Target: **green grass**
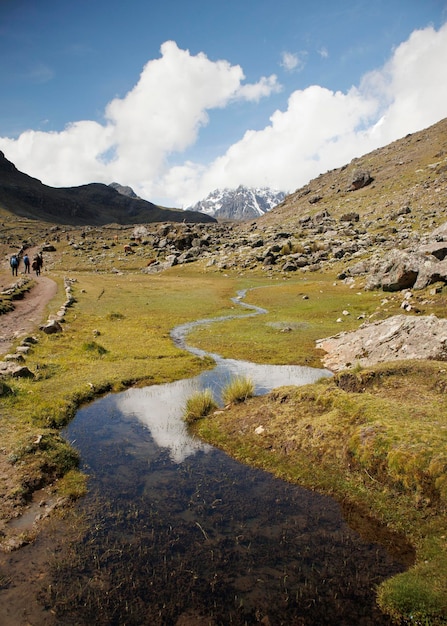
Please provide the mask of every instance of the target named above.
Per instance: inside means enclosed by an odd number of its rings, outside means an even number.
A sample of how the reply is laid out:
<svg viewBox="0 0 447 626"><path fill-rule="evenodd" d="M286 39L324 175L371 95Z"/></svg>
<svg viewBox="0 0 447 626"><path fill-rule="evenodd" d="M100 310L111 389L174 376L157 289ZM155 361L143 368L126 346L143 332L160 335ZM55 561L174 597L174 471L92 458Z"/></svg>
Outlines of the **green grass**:
<svg viewBox="0 0 447 626"><path fill-rule="evenodd" d="M377 320L401 312L399 297L390 294L385 299L383 293L362 291L360 283L355 290L337 280L332 273L311 278L293 279L285 283L266 284L265 279L254 278L244 283L251 287L245 301L269 310L267 314L239 319L236 323L232 320L196 328L189 337L192 344L228 358L244 359L250 354L250 360L258 363L293 364L321 367L321 352L316 349L315 340L357 328L364 319ZM243 314L245 310L235 307L234 314ZM344 315L343 311L348 311L350 315Z"/></svg>

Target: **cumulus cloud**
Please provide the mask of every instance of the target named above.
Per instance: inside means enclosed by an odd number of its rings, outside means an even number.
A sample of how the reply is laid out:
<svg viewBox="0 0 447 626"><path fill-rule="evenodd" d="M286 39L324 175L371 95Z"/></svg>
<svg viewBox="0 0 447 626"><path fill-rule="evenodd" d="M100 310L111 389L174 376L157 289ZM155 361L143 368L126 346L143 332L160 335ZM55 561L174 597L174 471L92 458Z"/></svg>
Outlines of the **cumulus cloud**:
<svg viewBox="0 0 447 626"><path fill-rule="evenodd" d="M196 142L200 128L208 123L208 110L225 107L233 101L257 101L280 88L275 76L263 77L255 84L245 84L242 68L224 61L210 61L205 54L192 55L186 50L179 49L175 42L167 41L161 47L161 58L149 61L144 68L136 85L125 97L112 100L106 107L104 124L88 121L81 121L71 124L61 132L42 133L31 130L23 133L16 139L0 138L0 147L17 167L41 179L47 184L57 186L76 185L92 181L109 182L116 180L145 190L149 195L154 193L154 181L166 172L168 156L175 152L181 152Z"/></svg>
<svg viewBox="0 0 447 626"><path fill-rule="evenodd" d="M116 181L133 187L142 197L171 206L185 206L203 197L216 187L231 187L239 185L268 186L290 191L306 183L309 179L406 134L426 127L447 115L447 84L441 80L447 60L447 24L437 31L431 27L414 32L407 41L396 47L386 65L364 76L360 84L345 92L336 92L317 85L290 93L285 109L273 111L266 127L261 130L247 130L241 138L211 163L181 162L181 155L198 142L201 130L210 123L210 110L226 108L229 115L237 102L254 107L261 97L265 99L280 89L276 76L262 77L254 84L246 84L243 69L224 60L212 61L204 54L191 55L171 41L162 45L160 58L149 61L143 69L136 85L122 98L115 98L106 106L103 124L86 120L72 123L61 132L26 131L16 139L0 138L0 148L18 168L54 186ZM289 68L298 67L299 59L290 54Z"/></svg>
<svg viewBox="0 0 447 626"><path fill-rule="evenodd" d="M199 168L195 181L190 163L182 185L181 167L175 169L175 183L185 196L196 194L198 200L209 190L224 186L232 187L242 183L255 186L267 185L291 192L321 173L347 163L354 157L359 156L405 135L422 129L447 116L447 84L441 80L447 59L447 23L438 32L431 27L413 32L409 39L396 48L389 61L381 68L364 76L359 86L344 93L331 91L318 86L313 86L291 93L286 111L275 111L270 118L270 124L261 131L247 131L241 140L230 147L225 154L215 160L205 171Z"/></svg>

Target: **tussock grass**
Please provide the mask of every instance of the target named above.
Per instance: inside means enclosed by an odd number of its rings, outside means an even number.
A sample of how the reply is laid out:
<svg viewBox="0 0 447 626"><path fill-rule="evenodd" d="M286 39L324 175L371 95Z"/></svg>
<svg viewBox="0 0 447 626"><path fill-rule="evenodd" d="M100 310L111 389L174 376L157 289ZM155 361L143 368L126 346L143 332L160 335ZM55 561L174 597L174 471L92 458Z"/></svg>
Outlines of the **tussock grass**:
<svg viewBox="0 0 447 626"><path fill-rule="evenodd" d="M99 344L95 341L88 341L90 342L85 342L82 347L84 351L93 355L94 354L97 356L102 356L108 352L106 348Z"/></svg>
<svg viewBox="0 0 447 626"><path fill-rule="evenodd" d="M254 384L252 380L243 376L239 376L232 379L224 388L222 392L222 396L223 400L226 405L236 403L244 402L249 398L254 396Z"/></svg>
<svg viewBox="0 0 447 626"><path fill-rule="evenodd" d="M76 469L71 469L58 481L58 492L61 497L65 497L74 500L84 496L87 492L87 476Z"/></svg>
<svg viewBox="0 0 447 626"><path fill-rule="evenodd" d="M212 411L217 410L218 406L214 399L213 394L211 389L208 388L197 392L187 399L183 415L184 421L189 424L208 416Z"/></svg>

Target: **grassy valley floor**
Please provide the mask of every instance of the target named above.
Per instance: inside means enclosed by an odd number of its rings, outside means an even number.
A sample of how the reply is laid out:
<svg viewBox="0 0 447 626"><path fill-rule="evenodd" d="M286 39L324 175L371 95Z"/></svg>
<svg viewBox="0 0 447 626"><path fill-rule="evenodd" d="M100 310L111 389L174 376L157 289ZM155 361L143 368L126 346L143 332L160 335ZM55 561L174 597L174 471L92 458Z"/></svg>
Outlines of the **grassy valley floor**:
<svg viewBox="0 0 447 626"><path fill-rule="evenodd" d="M191 320L244 313L230 301L240 289L248 289L246 301L268 309L266 314L245 319L235 319L197 328L187 339L191 344L223 356L267 363L321 366L315 340L343 330L356 329L363 319L380 319L399 312L401 297L362 291L362 285L348 286L335 279L335 274L323 273L270 281L263 274L246 276L203 269L196 264L174 268L161 274L147 275L134 268L112 274L79 269L64 272L55 266L47 271L60 285L67 274L73 281L74 305L67 311L62 333L46 335L36 330L38 341L25 360L36 378L8 380L4 383L0 411L0 433L1 437L0 540L5 547L12 538L7 521L19 514L35 490L50 483L57 496L69 501L85 492L85 479L77 469L78 456L58 434L80 405L107 391L117 391L132 385L150 385L192 376L214 364L178 349L171 341L170 329ZM447 489L447 411L446 407L447 365L435 362L402 362L362 370L358 368L312 386L279 389L265 397L255 398L194 424L197 434L243 462L263 468L287 480L334 496L352 513L376 520L416 549L416 562L408 571L386 582L378 591L378 601L383 610L412 624L447 624L447 534L446 511ZM34 540L35 529L16 538L18 544ZM436 303L425 305L425 313L436 312ZM49 308L60 306L60 292Z"/></svg>

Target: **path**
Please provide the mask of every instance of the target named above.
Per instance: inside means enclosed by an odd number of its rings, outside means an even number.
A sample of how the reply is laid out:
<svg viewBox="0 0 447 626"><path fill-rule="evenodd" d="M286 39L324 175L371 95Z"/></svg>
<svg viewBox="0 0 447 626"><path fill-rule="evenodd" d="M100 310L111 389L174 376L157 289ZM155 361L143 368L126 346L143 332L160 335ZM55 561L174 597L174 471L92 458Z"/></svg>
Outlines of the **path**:
<svg viewBox="0 0 447 626"><path fill-rule="evenodd" d="M33 332L43 319L46 306L57 293L57 284L51 279L42 275L38 277L33 277L35 284L29 292L25 294L23 299L14 301L14 310L6 314L0 315L0 355L6 354L10 349L16 338Z"/></svg>

